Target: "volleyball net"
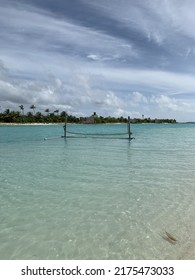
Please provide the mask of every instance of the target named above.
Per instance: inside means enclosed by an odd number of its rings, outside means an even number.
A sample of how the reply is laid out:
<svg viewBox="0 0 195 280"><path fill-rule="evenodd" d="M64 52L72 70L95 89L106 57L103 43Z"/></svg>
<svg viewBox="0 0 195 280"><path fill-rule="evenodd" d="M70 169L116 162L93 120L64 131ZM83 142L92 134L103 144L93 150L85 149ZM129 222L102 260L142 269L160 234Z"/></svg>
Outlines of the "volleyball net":
<svg viewBox="0 0 195 280"><path fill-rule="evenodd" d="M76 132L67 130L66 133L66 138L75 138L75 137L79 138L83 137L81 138L129 138L129 136L128 132L120 133L100 133L96 132L92 133L86 132ZM130 135L132 134L131 132Z"/></svg>
<svg viewBox="0 0 195 280"><path fill-rule="evenodd" d="M130 119L128 119L128 122L125 130L125 125L117 125L91 124L87 124L75 125L69 126L65 121L64 130L64 138L101 138L103 139L108 138L129 139L129 140L133 139L132 134L130 127Z"/></svg>

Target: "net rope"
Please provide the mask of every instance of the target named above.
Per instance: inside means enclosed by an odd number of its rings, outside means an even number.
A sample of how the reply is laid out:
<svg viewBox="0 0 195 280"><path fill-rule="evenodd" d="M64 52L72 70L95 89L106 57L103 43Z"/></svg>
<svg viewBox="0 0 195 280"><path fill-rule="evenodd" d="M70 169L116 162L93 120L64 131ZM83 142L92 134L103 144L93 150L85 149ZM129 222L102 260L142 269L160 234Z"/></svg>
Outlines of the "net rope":
<svg viewBox="0 0 195 280"><path fill-rule="evenodd" d="M129 132L121 133L85 133L75 132L67 131L67 133L71 134L87 136L108 136L127 135L128 133Z"/></svg>

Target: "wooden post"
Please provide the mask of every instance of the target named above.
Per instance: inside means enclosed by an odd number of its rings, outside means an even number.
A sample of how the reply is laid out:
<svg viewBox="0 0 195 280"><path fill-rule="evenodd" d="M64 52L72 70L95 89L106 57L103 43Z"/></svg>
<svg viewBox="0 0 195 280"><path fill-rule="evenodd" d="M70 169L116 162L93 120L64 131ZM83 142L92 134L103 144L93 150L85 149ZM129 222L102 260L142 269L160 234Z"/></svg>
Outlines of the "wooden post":
<svg viewBox="0 0 195 280"><path fill-rule="evenodd" d="M130 116L128 116L128 129L129 141L131 140L131 136L130 123Z"/></svg>
<svg viewBox="0 0 195 280"><path fill-rule="evenodd" d="M64 132L64 138L66 138L66 134L67 130L66 127L67 129L67 114L65 114L65 119Z"/></svg>

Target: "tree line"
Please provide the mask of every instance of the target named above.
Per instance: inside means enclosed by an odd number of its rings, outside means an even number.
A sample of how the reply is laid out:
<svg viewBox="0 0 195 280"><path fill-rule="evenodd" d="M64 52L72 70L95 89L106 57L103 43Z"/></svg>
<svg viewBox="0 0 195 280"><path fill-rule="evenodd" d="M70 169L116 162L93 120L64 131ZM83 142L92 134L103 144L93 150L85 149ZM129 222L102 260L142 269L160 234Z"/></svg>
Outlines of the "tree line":
<svg viewBox="0 0 195 280"><path fill-rule="evenodd" d="M19 105L20 110L18 111L7 109L5 111L0 113L0 122L3 123L30 123L61 123L65 121L66 112L64 111L63 110L60 114L58 109L54 111L51 112L49 108L45 109L44 113L42 113L38 111L36 111L36 105L32 105L28 108L32 110L24 114L24 107L23 105ZM71 120L71 122L75 122L76 121L76 117L70 116Z"/></svg>
<svg viewBox="0 0 195 280"><path fill-rule="evenodd" d="M98 116L95 111L91 116L87 117L78 117L68 114L64 111L60 112L58 109L51 112L49 108L45 109L44 114L36 110L36 106L32 104L29 108L32 110L24 114L24 105L19 105L19 111L15 111L13 110L7 109L3 112L0 113L0 123L16 123L20 124L27 123L64 123L66 118L68 123L94 123L98 124L107 123L127 123L129 119L122 116L120 117L116 117L106 116L108 117ZM176 123L176 119L161 119L141 118L133 118L130 123Z"/></svg>

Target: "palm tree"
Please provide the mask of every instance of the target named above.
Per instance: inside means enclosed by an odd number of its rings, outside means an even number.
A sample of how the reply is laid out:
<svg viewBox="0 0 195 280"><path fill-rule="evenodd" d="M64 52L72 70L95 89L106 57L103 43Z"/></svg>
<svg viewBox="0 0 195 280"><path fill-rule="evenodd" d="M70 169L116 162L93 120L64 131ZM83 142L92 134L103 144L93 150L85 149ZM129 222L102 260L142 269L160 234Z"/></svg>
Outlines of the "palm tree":
<svg viewBox="0 0 195 280"><path fill-rule="evenodd" d="M50 109L48 108L46 110L45 108L45 112L48 114L46 115L49 115Z"/></svg>
<svg viewBox="0 0 195 280"><path fill-rule="evenodd" d="M4 112L5 115L9 115L10 113L10 109L6 109Z"/></svg>
<svg viewBox="0 0 195 280"><path fill-rule="evenodd" d="M59 110L58 109L53 112L56 113L58 116Z"/></svg>
<svg viewBox="0 0 195 280"><path fill-rule="evenodd" d="M31 109L33 110L33 115L35 115L35 107L36 109L35 105L31 105L30 108Z"/></svg>
<svg viewBox="0 0 195 280"><path fill-rule="evenodd" d="M20 110L21 108L21 112L24 116L24 106L23 105L19 105Z"/></svg>

